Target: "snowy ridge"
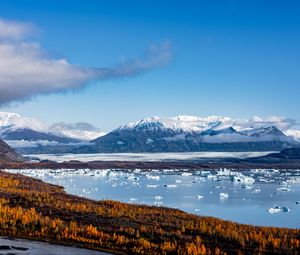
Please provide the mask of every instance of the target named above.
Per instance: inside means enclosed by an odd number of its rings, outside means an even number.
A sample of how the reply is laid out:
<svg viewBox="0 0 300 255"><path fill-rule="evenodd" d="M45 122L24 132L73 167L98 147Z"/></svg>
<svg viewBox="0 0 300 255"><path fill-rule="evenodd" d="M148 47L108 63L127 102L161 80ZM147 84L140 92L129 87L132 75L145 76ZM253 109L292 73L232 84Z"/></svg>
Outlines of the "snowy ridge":
<svg viewBox="0 0 300 255"><path fill-rule="evenodd" d="M100 131L96 128L91 125L92 124L82 122L73 124L64 123L62 122L53 124L51 126L38 120L31 118L24 117L16 113L6 112L0 112L0 137L7 141L11 141L10 144L15 145L12 147L24 147L28 144L32 145L32 141L37 141L39 145L56 145L62 142L62 139L65 139L64 143L69 141L65 140L69 138L74 140L68 142L74 142L75 140L74 139L82 141L89 141L104 135L105 133Z"/></svg>
<svg viewBox="0 0 300 255"><path fill-rule="evenodd" d="M221 136L227 135L226 142L241 140L240 138L243 137L242 141L253 141L255 137L264 137L269 139L272 137L280 137L291 136L297 139L300 137L300 130L295 130L291 131L286 128L288 119L276 117L272 117L265 119L254 117L248 120L234 119L229 117L215 116L202 117L182 115L179 115L174 117L151 117L147 118L121 126L115 130L119 132L123 130L130 131L130 130L143 131L171 131L177 133L197 133L203 136L213 136L222 138ZM251 139L245 139L245 137L251 137ZM209 142L213 142L211 138Z"/></svg>
<svg viewBox="0 0 300 255"><path fill-rule="evenodd" d="M139 129L143 128L156 129L170 129L179 131L190 132L201 132L209 129L213 127L218 128L216 127L223 128L228 127L234 123L234 120L228 117L215 116L211 116L204 118L193 116L183 115L179 115L174 117L151 117L147 118L121 126L117 129Z"/></svg>
<svg viewBox="0 0 300 255"><path fill-rule="evenodd" d="M31 118L22 117L22 116L16 113L4 112L0 112L0 127L3 128L9 128L14 129L23 128L29 128L36 131L49 132L49 128L47 124L43 123L42 122L35 119Z"/></svg>

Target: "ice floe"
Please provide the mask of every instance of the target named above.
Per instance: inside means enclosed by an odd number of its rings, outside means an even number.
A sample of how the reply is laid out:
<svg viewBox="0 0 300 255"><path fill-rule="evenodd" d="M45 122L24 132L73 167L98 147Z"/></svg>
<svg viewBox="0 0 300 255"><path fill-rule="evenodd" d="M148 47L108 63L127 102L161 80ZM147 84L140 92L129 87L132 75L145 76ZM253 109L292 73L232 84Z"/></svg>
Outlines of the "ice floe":
<svg viewBox="0 0 300 255"><path fill-rule="evenodd" d="M281 212L285 212L285 213L290 211L290 209L286 207L274 206L276 207L269 208L268 211L270 214L281 213Z"/></svg>
<svg viewBox="0 0 300 255"><path fill-rule="evenodd" d="M223 192L219 194L219 197L224 199L229 198L229 197L228 193L225 193Z"/></svg>

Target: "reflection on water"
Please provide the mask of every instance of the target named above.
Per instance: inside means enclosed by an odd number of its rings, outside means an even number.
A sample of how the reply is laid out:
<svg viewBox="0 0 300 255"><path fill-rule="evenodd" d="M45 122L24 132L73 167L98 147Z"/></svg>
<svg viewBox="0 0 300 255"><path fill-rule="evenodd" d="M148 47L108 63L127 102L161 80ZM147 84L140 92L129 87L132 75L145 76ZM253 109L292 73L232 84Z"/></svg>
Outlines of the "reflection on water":
<svg viewBox="0 0 300 255"><path fill-rule="evenodd" d="M196 170L192 171L178 170L161 170L143 171L139 170L129 171L109 169L105 170L75 169L41 170L7 170L11 172L19 172L29 176L36 177L48 182L64 186L67 192L98 200L109 199L132 203L136 203L177 208L195 214L212 216L233 221L250 224L300 228L300 207L299 203L300 199L300 170L249 170L241 172L226 170ZM276 208L286 208L280 211Z"/></svg>

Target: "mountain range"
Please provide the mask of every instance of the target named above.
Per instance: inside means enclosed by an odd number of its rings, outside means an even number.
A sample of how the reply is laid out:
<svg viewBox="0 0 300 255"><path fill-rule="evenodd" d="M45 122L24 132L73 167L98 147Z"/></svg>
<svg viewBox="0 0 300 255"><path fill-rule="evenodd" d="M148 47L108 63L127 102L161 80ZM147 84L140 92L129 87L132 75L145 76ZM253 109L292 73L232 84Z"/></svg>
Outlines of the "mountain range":
<svg viewBox="0 0 300 255"><path fill-rule="evenodd" d="M124 125L103 136L91 141L95 145L89 146L81 146L77 151L89 153L96 152L180 152L203 151L278 151L290 146L294 146L297 142L295 138L287 135L274 124L255 124L245 121L236 120L227 117L213 116L203 118L192 116L178 116L174 117L164 118L158 117L146 118L142 120Z"/></svg>
<svg viewBox="0 0 300 255"><path fill-rule="evenodd" d="M120 127L106 134L100 131L88 123L83 122L72 124L62 122L51 125L47 125L37 120L22 117L19 114L2 112L0 115L0 138L4 140L19 152L24 153L57 153L70 152L74 153L125 152L180 152L203 151L278 151L288 147L299 145L300 131L283 125L277 121L262 121L256 117L254 120L241 120L218 116L211 116L204 118L193 116L180 115L173 117L152 117L120 126Z"/></svg>
<svg viewBox="0 0 300 255"><path fill-rule="evenodd" d="M80 146L104 134L105 134L88 123L81 122L73 124L70 124L62 122L49 125L38 120L31 118L24 117L16 113L4 112L0 112L0 138L21 153L32 153L44 151L49 152L65 151L72 147Z"/></svg>

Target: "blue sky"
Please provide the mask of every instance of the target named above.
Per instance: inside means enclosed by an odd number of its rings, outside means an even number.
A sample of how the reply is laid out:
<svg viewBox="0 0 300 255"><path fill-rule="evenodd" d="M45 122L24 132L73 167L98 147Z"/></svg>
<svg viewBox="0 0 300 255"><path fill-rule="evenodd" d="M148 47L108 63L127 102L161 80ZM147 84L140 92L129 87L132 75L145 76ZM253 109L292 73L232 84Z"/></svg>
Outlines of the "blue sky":
<svg viewBox="0 0 300 255"><path fill-rule="evenodd" d="M49 123L60 121L72 122L83 121L89 122L107 131L122 124L149 116L170 116L181 114L204 116L211 115L224 115L237 118L249 118L254 115L261 116L278 115L300 120L299 105L300 83L300 4L296 1L163 1L73 1L44 0L40 1L28 1L2 0L0 4L0 18L7 20L32 23L37 31L27 40L38 42L43 51L53 59L64 58L73 65L89 68L115 66L125 60L140 57L149 46L166 42L171 45L172 57L168 64L152 68L136 76L96 81L84 88L72 92L48 94L35 96L32 100L2 106L1 110L17 112L26 116L37 118Z"/></svg>

